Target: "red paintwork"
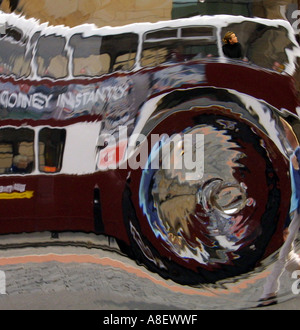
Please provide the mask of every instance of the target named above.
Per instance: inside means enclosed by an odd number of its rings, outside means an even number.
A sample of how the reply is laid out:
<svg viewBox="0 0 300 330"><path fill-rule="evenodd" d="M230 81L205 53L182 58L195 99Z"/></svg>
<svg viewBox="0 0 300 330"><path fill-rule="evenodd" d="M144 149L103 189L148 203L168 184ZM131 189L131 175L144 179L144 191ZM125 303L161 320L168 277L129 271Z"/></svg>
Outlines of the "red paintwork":
<svg viewBox="0 0 300 330"><path fill-rule="evenodd" d="M62 175L12 176L0 176L0 185L9 185L15 183L21 183L26 184L26 190L34 191L33 199L7 200L0 200L0 234L23 232L46 231L75 231L94 232L93 205L93 192L96 185L100 188L102 212L105 234L121 239L128 243L128 239L123 222L122 207L122 195L128 174L128 170L116 170L85 175ZM244 65L237 65L217 63L206 63L206 82L198 86L211 86L232 89L252 96L258 99L262 99L279 109L285 108L294 113L296 108L299 104L293 85L292 77L282 75ZM17 126L27 124L32 126L39 125L65 126L78 121L95 120L101 120L101 117L88 117L84 116L64 121L48 120L41 122L30 120L15 121L11 120L3 120L0 125L12 125ZM45 81L49 86L66 84L63 82L55 82ZM24 86L36 83L29 81L20 81ZM143 69L139 72L130 74L144 74ZM80 84L92 82L79 80ZM153 71L160 70L156 67ZM67 83L74 83L74 80ZM149 73L150 69L145 71Z"/></svg>

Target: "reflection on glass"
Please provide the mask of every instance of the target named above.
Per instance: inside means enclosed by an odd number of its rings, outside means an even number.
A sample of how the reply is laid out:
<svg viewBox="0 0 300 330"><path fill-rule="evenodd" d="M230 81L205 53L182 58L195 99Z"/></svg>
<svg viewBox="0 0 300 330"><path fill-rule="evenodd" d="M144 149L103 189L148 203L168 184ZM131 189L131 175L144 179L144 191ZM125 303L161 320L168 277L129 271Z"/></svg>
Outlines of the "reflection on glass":
<svg viewBox="0 0 300 330"><path fill-rule="evenodd" d="M31 55L27 48L28 42L28 38L23 39L21 31L14 27L10 27L6 29L6 33L0 37L0 73L2 74L13 75L17 77L27 77L30 73L30 65Z"/></svg>
<svg viewBox="0 0 300 330"><path fill-rule="evenodd" d="M81 34L74 34L70 39L70 45L73 50L73 76L95 76L103 74L108 73L110 65L110 57L106 54L100 54L101 38L100 36L93 36L84 38Z"/></svg>
<svg viewBox="0 0 300 330"><path fill-rule="evenodd" d="M235 176L238 167L245 167L238 161L245 156L238 144L232 140L226 130L218 130L211 126L203 126L184 133L195 135L200 134L205 135L205 145L194 145L194 154L197 148L204 148L204 175L200 180L188 181L184 179L189 170L184 167L178 166L178 162L186 163L175 155L186 155L177 151L182 147L176 142L171 149L171 162L170 169L160 168L153 176L152 196L154 205L158 212L157 223L150 223L157 236L161 236L175 253L184 258L192 258L204 264L218 261L222 263L227 261L227 254L231 251L236 251L243 246L242 242L247 236L251 236L252 229L248 225L248 216L252 209L244 210L247 206L253 205L253 198L248 195L246 184L238 181ZM220 252L213 253L215 257L211 259L209 246ZM163 150L170 150L164 146L162 150L162 163L165 156ZM186 141L183 146L186 150Z"/></svg>
<svg viewBox="0 0 300 330"><path fill-rule="evenodd" d="M281 27L274 27L247 21L240 23L233 23L222 29L222 36L229 30L234 32L238 37L239 41L241 44L246 58L253 63L264 68L271 69L281 72L283 71L288 60L286 49L291 49L293 45L288 35L288 31Z"/></svg>
<svg viewBox="0 0 300 330"><path fill-rule="evenodd" d="M70 45L73 50L73 75L76 76L90 76L88 77L96 76L120 70L125 71L131 70L135 64L138 42L138 36L133 33L127 33L123 34L102 37L98 36L84 37L80 34L73 35L70 40Z"/></svg>
<svg viewBox="0 0 300 330"><path fill-rule="evenodd" d="M189 60L213 57L218 54L216 37L215 34L215 28L206 26L196 27L193 26L189 27L172 29L163 29L146 33L143 45L143 49L141 61L141 65L145 67L152 67L166 62L171 63L181 62Z"/></svg>
<svg viewBox="0 0 300 330"><path fill-rule="evenodd" d="M66 133L65 129L57 129L45 128L40 131L39 136L39 168L41 172L52 173L59 172L61 168L62 164L64 145L65 145Z"/></svg>
<svg viewBox="0 0 300 330"><path fill-rule="evenodd" d="M8 128L4 128L0 130L0 174L22 174L31 173L33 169L34 161L34 131L30 129L20 128L22 129Z"/></svg>
<svg viewBox="0 0 300 330"><path fill-rule="evenodd" d="M36 55L35 59L37 67L37 72L39 76L44 77L56 78L57 79L66 77L68 73L68 62L67 53L65 49L65 45L66 41L64 37L60 36L52 35L47 36L41 36L38 41L36 48Z"/></svg>
<svg viewBox="0 0 300 330"><path fill-rule="evenodd" d="M111 60L110 65L109 72L120 71L118 70L125 71L131 70L134 66L138 47L138 35L134 33L123 33L115 35L107 36L103 37L101 47L100 53L105 54L109 56Z"/></svg>

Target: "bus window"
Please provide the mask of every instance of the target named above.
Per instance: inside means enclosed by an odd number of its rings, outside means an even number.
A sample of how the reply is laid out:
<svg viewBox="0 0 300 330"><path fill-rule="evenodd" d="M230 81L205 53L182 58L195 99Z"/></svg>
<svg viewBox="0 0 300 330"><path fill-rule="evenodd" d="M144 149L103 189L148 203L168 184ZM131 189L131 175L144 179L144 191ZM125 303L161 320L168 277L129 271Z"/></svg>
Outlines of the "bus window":
<svg viewBox="0 0 300 330"><path fill-rule="evenodd" d="M145 67L153 67L168 61L170 60L173 48L175 50L177 46L178 40L178 28L174 29L166 28L168 29L164 29L153 31L147 32L144 37L145 40L143 46L141 62L141 65Z"/></svg>
<svg viewBox="0 0 300 330"><path fill-rule="evenodd" d="M113 71L121 70L128 71L132 69L135 63L136 53L126 53L126 54L116 57L115 63L113 67Z"/></svg>
<svg viewBox="0 0 300 330"><path fill-rule="evenodd" d="M109 72L110 62L110 58L108 54L100 54L101 36L84 37L80 34L74 34L70 39L70 45L73 49L73 76L98 76Z"/></svg>
<svg viewBox="0 0 300 330"><path fill-rule="evenodd" d="M286 50L293 47L291 40L289 39L288 32L285 28L278 26L279 27L269 26L254 22L245 21L241 23L232 23L227 27L222 29L222 36L229 30L235 32L244 51L244 56L253 63L264 68L271 69L281 72L285 69L285 64L289 62L288 56Z"/></svg>
<svg viewBox="0 0 300 330"><path fill-rule="evenodd" d="M120 71L128 71L133 69L135 62L137 52L138 44L138 35L134 33L125 33L121 34L102 37L102 41L100 51L101 54L106 54L111 59L109 71L110 72L122 70Z"/></svg>
<svg viewBox="0 0 300 330"><path fill-rule="evenodd" d="M40 77L48 77L57 79L66 77L68 73L68 61L67 54L65 50L65 45L66 41L64 37L53 35L47 36L41 36L37 43L36 49L35 62L37 66L37 72Z"/></svg>
<svg viewBox="0 0 300 330"><path fill-rule="evenodd" d="M174 48L174 47L163 44L148 43L144 45L144 46L142 54L141 65L144 67L153 67L168 61L169 55L170 53L171 55L171 49Z"/></svg>
<svg viewBox="0 0 300 330"><path fill-rule="evenodd" d="M142 53L141 65L145 67L153 67L167 62L171 63L176 62L180 62L193 59L200 59L219 55L218 54L216 39L213 27L184 27L186 28L170 29L166 29L150 32L147 33L144 38Z"/></svg>
<svg viewBox="0 0 300 330"><path fill-rule="evenodd" d="M178 32L179 32L178 28L174 29L168 28L166 29L162 29L154 31L149 32L145 34L145 40L151 41L155 41L165 39L170 40L168 39L174 38L178 38Z"/></svg>
<svg viewBox="0 0 300 330"><path fill-rule="evenodd" d="M208 40L215 40L215 30L213 27L207 26L196 26L198 27L193 26L189 26L187 27L183 27L180 29L181 33L181 37L186 38L202 38Z"/></svg>
<svg viewBox="0 0 300 330"><path fill-rule="evenodd" d="M39 133L39 170L42 172L51 173L55 173L61 170L65 141L66 137L66 133L65 129L61 129L43 128Z"/></svg>
<svg viewBox="0 0 300 330"><path fill-rule="evenodd" d="M8 27L5 34L1 36L0 43L0 73L9 75L12 74L18 78L22 77L26 77L30 75L30 66L31 56L26 50L28 39L22 39L22 32L13 27Z"/></svg>
<svg viewBox="0 0 300 330"><path fill-rule="evenodd" d="M31 173L33 170L34 158L34 131L30 129L22 128L18 129L14 128L4 128L0 130L0 174L15 174L19 173L24 174Z"/></svg>

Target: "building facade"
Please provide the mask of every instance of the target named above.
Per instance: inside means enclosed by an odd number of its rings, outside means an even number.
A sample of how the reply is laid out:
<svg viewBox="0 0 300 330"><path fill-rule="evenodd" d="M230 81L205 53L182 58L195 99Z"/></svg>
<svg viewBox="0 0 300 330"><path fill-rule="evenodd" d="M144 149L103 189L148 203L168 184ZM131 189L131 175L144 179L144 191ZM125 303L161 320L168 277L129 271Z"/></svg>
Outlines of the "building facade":
<svg viewBox="0 0 300 330"><path fill-rule="evenodd" d="M125 0L118 1L112 0L3 0L1 2L0 9L5 12L13 12L38 19L42 22L48 22L52 25L62 25L73 26L86 23L93 23L98 26L116 26L139 22L152 22L199 15L229 14L234 15L242 15L247 17L278 18L289 19L292 23L296 18L292 18L292 13L299 8L299 0L232 0L228 1L212 0Z"/></svg>

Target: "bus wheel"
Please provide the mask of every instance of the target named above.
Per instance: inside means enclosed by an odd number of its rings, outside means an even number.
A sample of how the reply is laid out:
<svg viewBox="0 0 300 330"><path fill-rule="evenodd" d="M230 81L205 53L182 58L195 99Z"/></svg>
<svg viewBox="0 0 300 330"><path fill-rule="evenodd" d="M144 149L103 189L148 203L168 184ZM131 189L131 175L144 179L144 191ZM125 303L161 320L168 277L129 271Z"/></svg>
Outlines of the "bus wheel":
<svg viewBox="0 0 300 330"><path fill-rule="evenodd" d="M149 153L145 166L132 172L131 177L123 197L124 218L130 241L130 253L136 260L162 276L184 284L214 283L219 280L237 276L251 271L262 259L279 248L282 243L282 228L288 212L289 204L290 184L286 174L288 170L288 163L271 139L253 125L228 111L214 111L194 108L187 115L186 111L178 111L167 118L154 129L148 137L148 145ZM155 143L150 142L150 138L155 135L160 137ZM163 132L169 135L159 135ZM285 198L281 195L283 190Z"/></svg>

